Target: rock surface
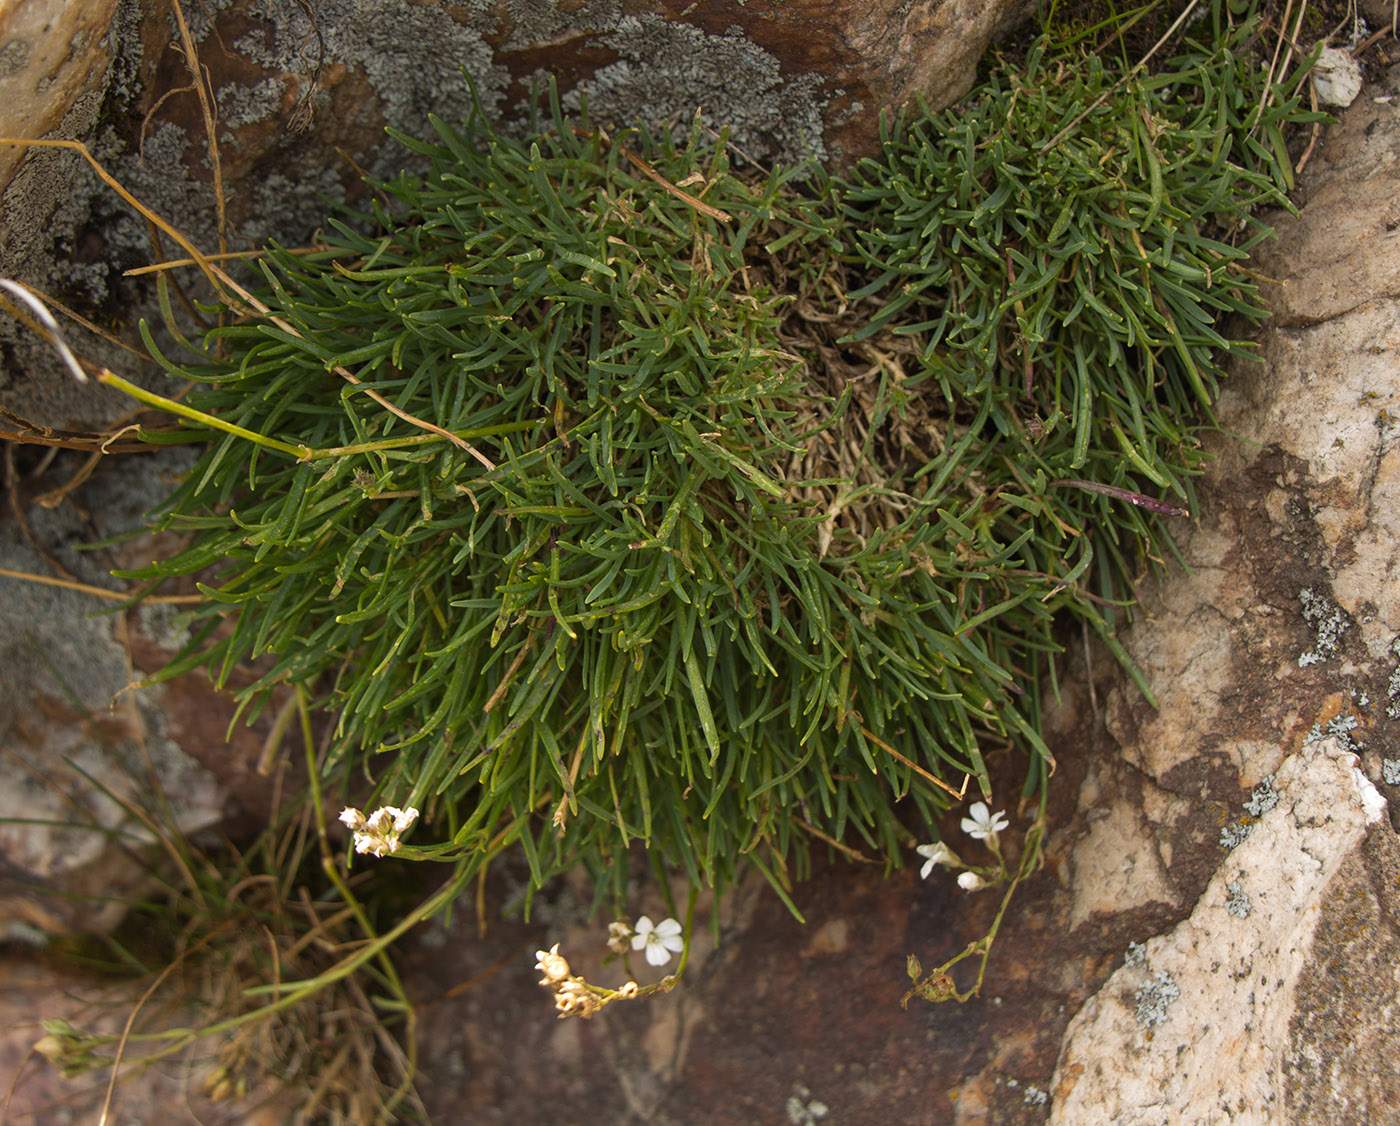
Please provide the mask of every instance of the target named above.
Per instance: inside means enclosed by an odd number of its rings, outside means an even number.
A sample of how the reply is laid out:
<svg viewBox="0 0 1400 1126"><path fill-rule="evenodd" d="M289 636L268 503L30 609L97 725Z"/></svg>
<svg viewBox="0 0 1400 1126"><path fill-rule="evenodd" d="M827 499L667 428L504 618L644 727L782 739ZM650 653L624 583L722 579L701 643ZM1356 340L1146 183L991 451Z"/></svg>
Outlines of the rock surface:
<svg viewBox="0 0 1400 1126"><path fill-rule="evenodd" d="M107 33L119 0L94 0L77 6L61 0L10 1L0 5L0 137L25 138L46 136L57 130L60 136L72 136L89 131L95 123L111 59L111 42ZM20 148L0 146L0 193L8 186L24 154Z"/></svg>
<svg viewBox="0 0 1400 1126"><path fill-rule="evenodd" d="M255 772L266 727L230 726L235 708L203 675L186 677L139 692L124 691L134 680L160 669L180 645L179 605L154 604L117 614L105 612L111 604L81 590L0 576L6 595L0 614L0 907L0 941L109 929L151 879L143 859L156 842L144 821L176 825L185 836L197 834L248 812L266 822L271 782ZM110 569L147 564L162 548L147 535L98 551L77 549L138 528L188 458L153 454L131 475L99 473L50 508L37 498L51 497L85 461L82 455L65 452L46 472L27 475L15 465L13 506L0 521L0 568L55 579L58 567L74 582L115 592ZM25 512L23 527L13 516Z"/></svg>
<svg viewBox="0 0 1400 1126"><path fill-rule="evenodd" d="M1314 944L1344 865L1355 860L1370 826L1381 821L1386 804L1335 737L1313 742L1284 760L1259 806L1270 803L1214 875L1187 920L1138 947L1070 1023L1057 1070L1052 1123L1110 1122L1124 1126L1186 1122L1276 1123L1283 1121L1292 1077L1284 1074L1305 1053L1290 1054L1290 1026L1305 996L1303 980L1315 957ZM1400 855L1387 827L1376 839L1382 870L1400 871ZM1376 1121L1383 1107L1370 1099L1346 1100L1348 1107L1364 1106L1366 1120ZM1329 1096L1356 1076L1333 1076ZM1392 972L1380 989L1393 997L1397 983ZM1331 1002L1345 1008L1352 999L1335 995ZM1376 1062L1385 1070L1387 1051Z"/></svg>
<svg viewBox="0 0 1400 1126"><path fill-rule="evenodd" d="M1394 803L1400 775L1400 451L1396 441L1400 399L1391 361L1400 340L1400 261L1395 240L1400 77L1397 67L1328 132L1303 186L1303 213L1272 217L1281 237L1256 256L1276 315L1261 336L1262 365L1242 365L1220 403L1219 461L1208 475L1207 512L1180 544L1193 574L1175 574L1153 591L1127 644L1161 703L1154 712L1128 687L1111 690L1105 708L1106 730L1122 756L1103 758L1081 802L1082 815L1104 827L1137 815L1142 822L1126 839L1093 829L1068 858L1072 884L1145 843L1151 879L1124 878L1100 907L1189 910L1190 916L1147 942L1144 962L1119 970L1070 1025L1058 1064L1053 1121L1309 1123L1388 1120L1400 1095L1400 1071L1390 1041L1400 997L1396 890L1400 851L1382 795ZM1233 851L1213 863L1210 839Z"/></svg>

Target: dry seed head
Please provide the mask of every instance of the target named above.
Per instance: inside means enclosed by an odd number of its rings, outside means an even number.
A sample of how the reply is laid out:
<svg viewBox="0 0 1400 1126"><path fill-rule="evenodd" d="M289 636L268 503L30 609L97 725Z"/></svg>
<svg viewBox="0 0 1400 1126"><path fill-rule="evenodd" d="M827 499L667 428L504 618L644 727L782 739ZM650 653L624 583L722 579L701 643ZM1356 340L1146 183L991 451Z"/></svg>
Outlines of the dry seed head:
<svg viewBox="0 0 1400 1126"><path fill-rule="evenodd" d="M617 920L609 924L609 936L607 942L607 947L615 953L624 954L630 949L630 941L634 933L631 923L621 920Z"/></svg>
<svg viewBox="0 0 1400 1126"><path fill-rule="evenodd" d="M537 951L537 962L536 967L545 975L539 984L554 986L567 980L571 973L570 967L566 959L558 953L559 946L557 942L549 951Z"/></svg>
<svg viewBox="0 0 1400 1126"><path fill-rule="evenodd" d="M580 981L571 979L559 984L556 988L555 1004L561 1018L568 1016L578 1016L588 1020L601 1006L596 996Z"/></svg>

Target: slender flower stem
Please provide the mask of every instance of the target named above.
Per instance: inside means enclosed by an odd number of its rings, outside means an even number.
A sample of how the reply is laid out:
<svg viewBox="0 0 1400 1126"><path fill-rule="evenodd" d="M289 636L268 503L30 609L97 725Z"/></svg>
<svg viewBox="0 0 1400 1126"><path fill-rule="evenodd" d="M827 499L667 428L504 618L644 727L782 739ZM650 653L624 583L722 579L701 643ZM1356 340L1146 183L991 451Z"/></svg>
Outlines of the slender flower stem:
<svg viewBox="0 0 1400 1126"><path fill-rule="evenodd" d="M243 438L256 444L283 452L302 460L309 460L314 452L308 447L294 445L269 438L178 402L151 392L118 376L104 368L97 375L98 382L114 387L150 406Z"/></svg>

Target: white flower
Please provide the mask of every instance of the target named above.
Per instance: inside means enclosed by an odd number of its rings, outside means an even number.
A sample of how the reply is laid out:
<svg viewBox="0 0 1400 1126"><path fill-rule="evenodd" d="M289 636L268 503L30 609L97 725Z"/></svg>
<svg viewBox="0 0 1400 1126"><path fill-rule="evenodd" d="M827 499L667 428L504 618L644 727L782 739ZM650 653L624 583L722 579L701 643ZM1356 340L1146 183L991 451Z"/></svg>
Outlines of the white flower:
<svg viewBox="0 0 1400 1126"><path fill-rule="evenodd" d="M989 886L987 882L975 873L969 871L965 871L958 876L957 881L958 885L968 892L972 892L981 890Z"/></svg>
<svg viewBox="0 0 1400 1126"><path fill-rule="evenodd" d="M379 857L396 852L400 846L399 836L415 822L419 815L415 808L381 807L367 818L356 808L345 808L338 819L353 830L355 851L360 854L369 854Z"/></svg>
<svg viewBox="0 0 1400 1126"><path fill-rule="evenodd" d="M634 935L631 940L633 951L645 950L648 963L655 966L665 965L670 959L671 953L683 951L685 943L681 936L682 926L673 918L666 918L654 925L648 916L642 916L636 922Z"/></svg>
<svg viewBox="0 0 1400 1126"><path fill-rule="evenodd" d="M920 877L925 880L936 865L953 866L961 866L961 861L953 851L942 841L931 844L918 846L915 851L919 855L927 859L920 870Z"/></svg>
<svg viewBox="0 0 1400 1126"><path fill-rule="evenodd" d="M1000 831L1008 827L1009 823L1003 811L991 813L987 805L980 801L972 804L969 810L970 816L961 820L961 828L974 839L983 840L990 838Z"/></svg>

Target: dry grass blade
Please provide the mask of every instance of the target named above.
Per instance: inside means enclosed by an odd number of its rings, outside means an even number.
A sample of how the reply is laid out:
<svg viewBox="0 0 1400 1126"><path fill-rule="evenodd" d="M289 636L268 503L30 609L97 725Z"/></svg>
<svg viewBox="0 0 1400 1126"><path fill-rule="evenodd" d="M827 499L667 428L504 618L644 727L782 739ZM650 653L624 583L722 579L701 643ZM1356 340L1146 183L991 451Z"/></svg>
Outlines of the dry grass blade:
<svg viewBox="0 0 1400 1126"><path fill-rule="evenodd" d="M68 494L86 482L100 463L105 453L105 447L90 453L80 468L63 484L34 498L34 503L45 509L55 509L67 498Z"/></svg>
<svg viewBox="0 0 1400 1126"><path fill-rule="evenodd" d="M128 269L123 272L123 276L136 277L159 273L182 267L196 266L201 265L195 258L188 258L175 259ZM250 250L246 251L233 251L205 256L205 261L212 262L235 261L249 261L266 257L268 252L264 250ZM288 249L282 252L293 255L304 255L318 252L314 246Z"/></svg>
<svg viewBox="0 0 1400 1126"><path fill-rule="evenodd" d="M123 425L116 431L106 433L62 430L36 424L0 406L0 440L17 443L113 454L157 452L161 447L136 440L121 440L121 435L133 429L130 425Z"/></svg>
<svg viewBox="0 0 1400 1126"><path fill-rule="evenodd" d="M227 253L227 223L221 158L217 138L217 122L213 101L210 95L208 71L201 63L179 0L171 0L171 8L178 26L184 55L199 102L204 125L211 167L220 253Z"/></svg>
<svg viewBox="0 0 1400 1126"><path fill-rule="evenodd" d="M862 726L861 731L874 744L900 762L914 770L918 774L959 800L964 797L971 775L965 774L961 789L954 788L905 756Z"/></svg>
<svg viewBox="0 0 1400 1126"><path fill-rule="evenodd" d="M729 213L705 203L669 181L647 162L629 150L623 150L632 165L664 189L696 210L718 221L727 222L733 220Z"/></svg>
<svg viewBox="0 0 1400 1126"><path fill-rule="evenodd" d="M1264 114L1275 93L1274 75L1287 72L1295 49L1295 40L1307 10L1307 0L1300 0L1296 18L1291 19L1295 0L1287 0L1273 54L1267 72L1263 95L1257 108L1254 129L1262 122ZM1286 47L1286 53L1281 63L1279 57Z"/></svg>
<svg viewBox="0 0 1400 1126"><path fill-rule="evenodd" d="M878 863L875 859L867 856L858 850L842 842L813 825L807 819L801 819L794 815L792 819L793 823L840 852L849 859L861 863Z"/></svg>
<svg viewBox="0 0 1400 1126"><path fill-rule="evenodd" d="M194 953L214 937L210 935L181 953L162 970L141 995L129 1013L116 1046L116 1051L110 1065L110 1075L99 1117L99 1126L106 1126L117 1084L121 1075L121 1066L131 1032L137 1018L141 1011L167 978L183 963L186 957Z"/></svg>

